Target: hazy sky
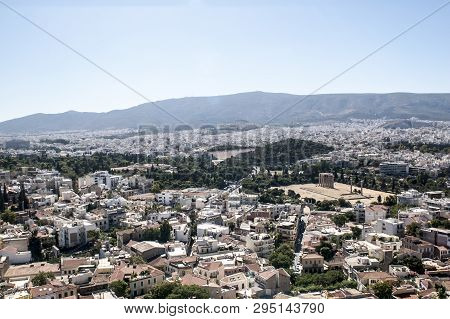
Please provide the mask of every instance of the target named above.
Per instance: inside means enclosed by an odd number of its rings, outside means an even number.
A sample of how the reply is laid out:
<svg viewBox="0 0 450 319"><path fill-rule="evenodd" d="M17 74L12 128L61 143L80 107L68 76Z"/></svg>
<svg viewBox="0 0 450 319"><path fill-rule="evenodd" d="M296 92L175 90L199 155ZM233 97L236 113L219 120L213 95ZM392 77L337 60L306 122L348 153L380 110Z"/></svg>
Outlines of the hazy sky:
<svg viewBox="0 0 450 319"><path fill-rule="evenodd" d="M174 97L215 95L251 91L284 92L298 94L307 94L447 1L378 0L244 1L158 1L78 0L74 1L0 0L9 4L152 100L159 100ZM131 92L0 4L0 121L39 112L56 113L71 110L99 112L129 107L146 102L142 98ZM323 89L320 93L374 92L450 92L450 5L342 77Z"/></svg>

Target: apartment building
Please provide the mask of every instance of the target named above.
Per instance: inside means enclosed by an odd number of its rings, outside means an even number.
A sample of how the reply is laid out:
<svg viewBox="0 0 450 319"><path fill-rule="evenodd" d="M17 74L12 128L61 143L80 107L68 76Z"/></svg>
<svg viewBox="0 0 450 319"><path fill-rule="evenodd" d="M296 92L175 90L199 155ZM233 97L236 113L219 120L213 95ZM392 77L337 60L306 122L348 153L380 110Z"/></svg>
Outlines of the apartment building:
<svg viewBox="0 0 450 319"><path fill-rule="evenodd" d="M73 284L68 284L61 281L55 280L47 284L30 288L30 293L31 299L62 299L69 298L76 299L78 298L77 291L77 286Z"/></svg>
<svg viewBox="0 0 450 319"><path fill-rule="evenodd" d="M247 248L256 253L259 257L263 257L265 258L269 256L273 251L275 242L273 238L269 234L263 233L257 234L259 233L251 233L246 236L246 248Z"/></svg>
<svg viewBox="0 0 450 319"><path fill-rule="evenodd" d="M140 296L145 294L154 286L164 281L165 276L163 271L157 269L149 265L144 264L142 265L121 265L117 267L111 276L110 281L111 282L119 280L122 280L128 283L130 290L130 296L133 297Z"/></svg>
<svg viewBox="0 0 450 319"><path fill-rule="evenodd" d="M409 164L408 164L404 162L381 162L379 166L379 171L381 175L388 176L407 176L409 173Z"/></svg>
<svg viewBox="0 0 450 319"><path fill-rule="evenodd" d="M296 224L292 222L285 221L280 223L276 227L278 234L279 232L283 241L295 241L297 233L297 229Z"/></svg>
<svg viewBox="0 0 450 319"><path fill-rule="evenodd" d="M307 273L319 273L323 272L324 268L324 257L318 254L314 253L304 253L301 257L302 272Z"/></svg>
<svg viewBox="0 0 450 319"><path fill-rule="evenodd" d="M430 243L413 236L405 236L402 240L402 246L407 249L409 249L418 253L420 253L423 258L430 258L433 256L434 248L433 244Z"/></svg>
<svg viewBox="0 0 450 319"><path fill-rule="evenodd" d="M58 246L61 248L70 248L86 244L89 240L88 236L88 232L97 230L96 225L84 220L82 221L75 221L68 223L66 223L59 228L58 233Z"/></svg>
<svg viewBox="0 0 450 319"><path fill-rule="evenodd" d="M211 237L199 237L196 242L197 250L198 254L208 254L216 252L219 250L219 245L218 240Z"/></svg>
<svg viewBox="0 0 450 319"><path fill-rule="evenodd" d="M404 226L404 222L397 219L391 218L387 219L378 219L377 222L376 226L376 230L378 233L382 233L393 236L399 236L399 237L403 236L405 230Z"/></svg>

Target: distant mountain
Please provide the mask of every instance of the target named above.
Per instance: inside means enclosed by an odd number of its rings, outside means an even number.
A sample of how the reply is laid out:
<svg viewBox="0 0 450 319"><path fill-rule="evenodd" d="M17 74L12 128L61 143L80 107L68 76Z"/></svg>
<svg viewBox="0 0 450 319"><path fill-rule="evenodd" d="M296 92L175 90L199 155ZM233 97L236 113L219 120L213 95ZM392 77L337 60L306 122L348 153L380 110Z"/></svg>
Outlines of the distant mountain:
<svg viewBox="0 0 450 319"><path fill-rule="evenodd" d="M383 118L390 120L416 118L420 120L450 120L450 94L424 94L402 93L376 94L330 94L307 96L303 96L279 93L251 92L230 95L207 97L190 97L160 101L156 103L185 124L195 126L210 124L232 123L238 121L246 121L251 123L264 124L274 118L270 123L275 124L284 124L307 123L312 121L333 120L342 120L350 118L376 119ZM0 123L0 133L25 133L82 130L91 130L135 128L142 124L167 125L182 124L175 119L159 109L150 102L123 110L117 110L104 113L84 112L71 111L58 114L36 114ZM296 105L277 117L278 114L296 103Z"/></svg>

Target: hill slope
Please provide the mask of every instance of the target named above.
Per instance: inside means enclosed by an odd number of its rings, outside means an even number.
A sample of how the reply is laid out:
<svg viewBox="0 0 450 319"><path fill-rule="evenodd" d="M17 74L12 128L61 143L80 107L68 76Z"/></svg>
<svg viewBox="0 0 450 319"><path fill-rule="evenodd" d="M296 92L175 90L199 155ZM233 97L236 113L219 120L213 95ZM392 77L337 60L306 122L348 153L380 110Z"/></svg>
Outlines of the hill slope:
<svg viewBox="0 0 450 319"><path fill-rule="evenodd" d="M402 93L378 94L332 94L316 95L307 97L280 93L251 92L211 97L191 97L158 101L158 105L162 107L177 118L190 125L196 126L206 124L228 123L242 120L254 123L264 124L283 110L303 99L303 101L271 122L274 124L287 124L320 120L338 120L350 118L368 118L406 119L413 117L426 120L450 120L450 94L424 94ZM147 103L126 109L102 113L72 111L58 114L36 114L0 123L0 133L43 132L77 130L96 130L105 129L136 128L141 124L181 124L173 118L166 114L150 103Z"/></svg>

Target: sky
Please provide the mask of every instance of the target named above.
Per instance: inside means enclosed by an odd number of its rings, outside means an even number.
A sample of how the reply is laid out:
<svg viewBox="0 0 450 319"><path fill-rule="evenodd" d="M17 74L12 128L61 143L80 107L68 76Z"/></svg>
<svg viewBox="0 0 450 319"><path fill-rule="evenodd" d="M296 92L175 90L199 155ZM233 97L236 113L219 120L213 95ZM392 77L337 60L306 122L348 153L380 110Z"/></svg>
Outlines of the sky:
<svg viewBox="0 0 450 319"><path fill-rule="evenodd" d="M411 0L372 0L248 1L244 0L210 1L78 0L74 1L52 0L0 0L0 121L37 113L57 113L73 110L87 112L102 112L130 107L147 102L144 98L126 88L2 5L6 3L152 101L189 96L208 96L253 91L280 92L296 94L309 94L338 74L443 4L446 0L415 1ZM433 16L316 93L386 93L391 92L450 93L450 4Z"/></svg>

